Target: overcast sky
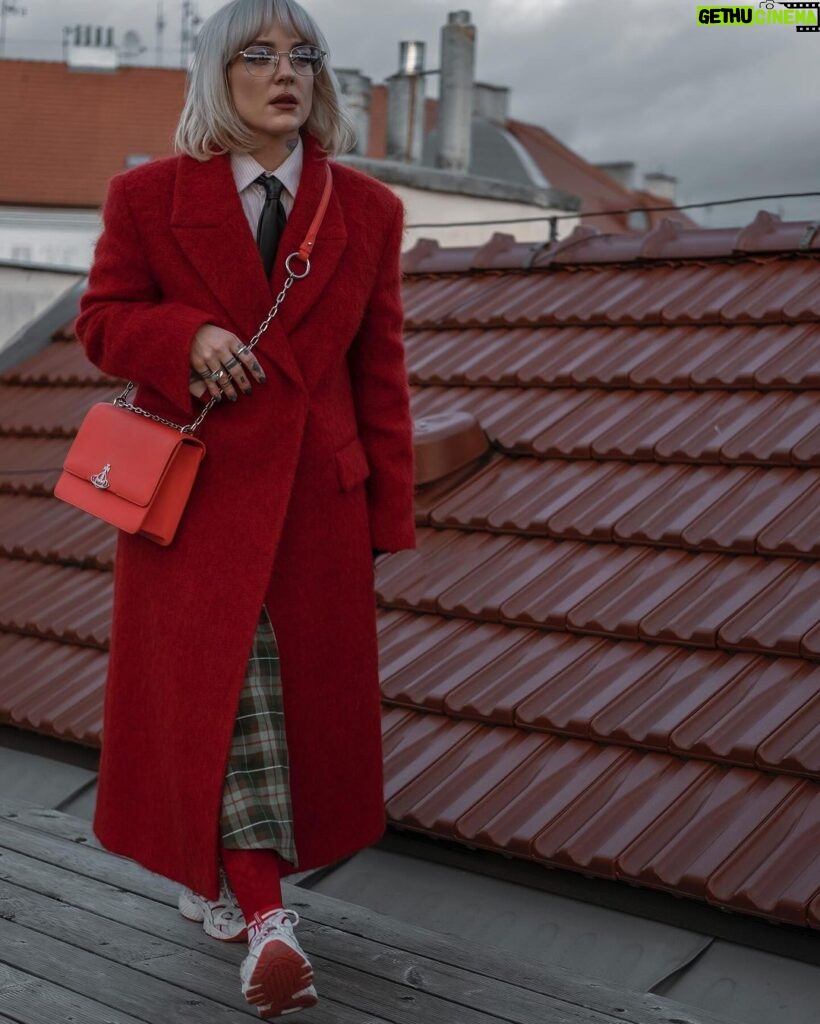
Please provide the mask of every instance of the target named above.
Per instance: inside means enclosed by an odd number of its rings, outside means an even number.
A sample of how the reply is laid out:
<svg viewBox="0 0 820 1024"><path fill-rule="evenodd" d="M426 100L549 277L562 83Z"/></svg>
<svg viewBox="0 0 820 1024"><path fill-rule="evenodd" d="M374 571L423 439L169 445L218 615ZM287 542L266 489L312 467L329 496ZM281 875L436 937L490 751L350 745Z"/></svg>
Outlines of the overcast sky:
<svg viewBox="0 0 820 1024"><path fill-rule="evenodd" d="M476 79L511 88L511 116L544 126L589 161L635 160L639 173L658 170L677 177L679 204L770 193L820 191L820 33L797 33L793 26L700 26L696 19L697 0L470 0L464 4L477 28ZM310 0L304 4L326 33L335 65L358 68L378 83L397 69L399 40L423 40L427 46L427 68L438 68L439 32L455 4L434 0L346 0ZM27 15L7 17L6 55L59 59L63 25L78 23L113 25L118 44L127 28L136 30L149 49L145 57L155 62L157 0L21 0ZM820 197L691 211L693 218L711 226L746 223L760 206L790 218L820 219ZM165 0L165 64L179 63L180 0ZM221 5L221 0L199 0L198 11L205 18ZM428 95L437 96L437 78L427 78Z"/></svg>

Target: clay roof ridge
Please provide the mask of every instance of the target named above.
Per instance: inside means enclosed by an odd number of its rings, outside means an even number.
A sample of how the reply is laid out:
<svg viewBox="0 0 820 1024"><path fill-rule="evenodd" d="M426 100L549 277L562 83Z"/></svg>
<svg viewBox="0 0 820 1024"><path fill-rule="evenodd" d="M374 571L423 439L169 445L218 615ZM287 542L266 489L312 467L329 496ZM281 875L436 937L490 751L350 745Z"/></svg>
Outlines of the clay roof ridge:
<svg viewBox="0 0 820 1024"><path fill-rule="evenodd" d="M463 273L480 270L527 270L533 267L542 268L552 264L617 264L621 266L722 260L749 261L764 256L817 257L820 253L820 221L785 221L775 214L762 210L744 227L689 227L666 217L644 234L604 233L588 225L580 224L567 236L555 243L521 242L507 232L495 232L480 246L444 247L435 239L419 238L413 247L402 254L402 269L405 274Z"/></svg>

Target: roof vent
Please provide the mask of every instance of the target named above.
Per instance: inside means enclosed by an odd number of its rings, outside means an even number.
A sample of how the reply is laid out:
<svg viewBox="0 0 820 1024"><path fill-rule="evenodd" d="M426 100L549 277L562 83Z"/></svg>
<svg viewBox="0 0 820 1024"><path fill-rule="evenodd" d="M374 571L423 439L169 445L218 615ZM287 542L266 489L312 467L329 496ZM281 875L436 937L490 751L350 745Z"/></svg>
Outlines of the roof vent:
<svg viewBox="0 0 820 1024"><path fill-rule="evenodd" d="M414 421L415 483L421 485L440 480L470 465L490 451L490 444L476 417L469 413L456 411L428 415Z"/></svg>

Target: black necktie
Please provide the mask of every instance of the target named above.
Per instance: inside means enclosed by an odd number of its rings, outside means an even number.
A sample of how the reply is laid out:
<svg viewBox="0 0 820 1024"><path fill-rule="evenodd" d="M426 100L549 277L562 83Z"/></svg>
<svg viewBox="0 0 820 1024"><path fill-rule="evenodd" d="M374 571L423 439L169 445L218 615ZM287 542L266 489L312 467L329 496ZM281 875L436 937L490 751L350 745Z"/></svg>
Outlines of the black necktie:
<svg viewBox="0 0 820 1024"><path fill-rule="evenodd" d="M277 246L286 222L286 214L280 197L284 185L275 176L263 174L254 180L266 189L266 199L258 223L256 240L264 263L266 276L270 277L276 254Z"/></svg>

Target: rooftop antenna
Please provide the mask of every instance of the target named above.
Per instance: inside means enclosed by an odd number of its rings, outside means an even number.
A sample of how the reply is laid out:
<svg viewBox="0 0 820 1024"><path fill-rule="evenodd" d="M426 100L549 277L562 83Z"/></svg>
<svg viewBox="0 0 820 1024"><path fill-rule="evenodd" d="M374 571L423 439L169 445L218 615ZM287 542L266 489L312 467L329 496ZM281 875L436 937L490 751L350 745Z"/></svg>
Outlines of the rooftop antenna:
<svg viewBox="0 0 820 1024"><path fill-rule="evenodd" d="M8 15L17 15L24 16L28 13L26 8L8 0L0 0L0 57L5 56L6 20Z"/></svg>
<svg viewBox="0 0 820 1024"><path fill-rule="evenodd" d="M164 15L164 7L163 0L158 0L157 5L157 13L155 26L156 32L156 44L157 66L162 67L163 63L163 46L166 23Z"/></svg>

